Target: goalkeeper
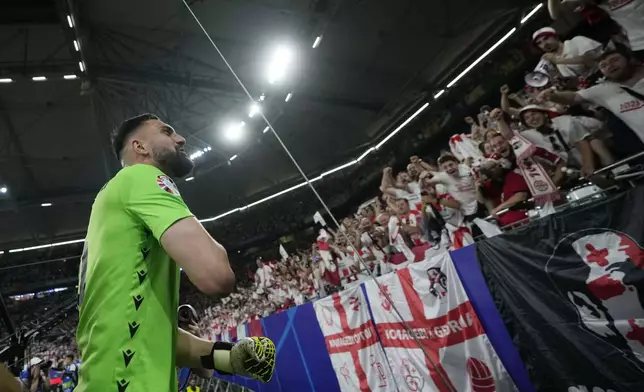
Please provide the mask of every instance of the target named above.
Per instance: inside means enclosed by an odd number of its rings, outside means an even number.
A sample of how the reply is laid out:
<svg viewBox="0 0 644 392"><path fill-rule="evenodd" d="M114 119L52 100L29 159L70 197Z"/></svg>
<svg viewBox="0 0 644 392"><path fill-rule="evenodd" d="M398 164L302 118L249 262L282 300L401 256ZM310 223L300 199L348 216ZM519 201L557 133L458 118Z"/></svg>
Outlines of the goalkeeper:
<svg viewBox="0 0 644 392"><path fill-rule="evenodd" d="M184 150L185 139L154 115L146 114L125 121L116 129L113 139L113 149L124 168L100 190L93 205L79 272L79 323L77 329L77 342L83 362L79 370L79 382L75 392L177 391L176 367L211 369L224 373L237 374L268 382L273 374L275 350L273 342L266 338L246 338L235 344L206 341L178 328L177 311L179 295L180 267L198 289L209 295L232 291L234 278L225 249L211 237L186 206L173 180L187 175L194 166Z"/></svg>

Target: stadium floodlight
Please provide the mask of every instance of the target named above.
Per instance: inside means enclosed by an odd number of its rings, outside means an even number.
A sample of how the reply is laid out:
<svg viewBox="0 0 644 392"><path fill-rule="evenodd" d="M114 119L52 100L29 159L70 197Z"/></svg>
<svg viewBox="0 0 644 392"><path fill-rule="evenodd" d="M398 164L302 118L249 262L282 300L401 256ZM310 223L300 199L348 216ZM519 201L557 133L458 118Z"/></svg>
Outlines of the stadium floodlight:
<svg viewBox="0 0 644 392"><path fill-rule="evenodd" d="M73 20L71 16L72 15L67 15L67 19L69 27L72 28L73 28Z"/></svg>
<svg viewBox="0 0 644 392"><path fill-rule="evenodd" d="M79 68L82 73L83 71L84 73L85 69L84 65L82 61L80 61L79 64Z"/></svg>
<svg viewBox="0 0 644 392"><path fill-rule="evenodd" d="M533 10L529 13L522 19L520 23L523 24L526 22L543 7L543 3L540 3L534 7Z"/></svg>
<svg viewBox="0 0 644 392"><path fill-rule="evenodd" d="M376 149L374 148L376 147L371 147L368 149L361 155L356 159L356 162L359 162Z"/></svg>
<svg viewBox="0 0 644 392"><path fill-rule="evenodd" d="M13 79L9 78L0 78L0 83L9 83L13 82Z"/></svg>
<svg viewBox="0 0 644 392"><path fill-rule="evenodd" d="M52 206L52 203L47 202L45 203L41 203L41 207L48 207Z"/></svg>
<svg viewBox="0 0 644 392"><path fill-rule="evenodd" d="M427 101L426 103L400 125L379 143L375 146L375 149L378 149L385 143L402 129L430 105Z"/></svg>
<svg viewBox="0 0 644 392"><path fill-rule="evenodd" d="M71 74L69 75L64 75L64 79L66 80L70 80L77 79L77 75Z"/></svg>
<svg viewBox="0 0 644 392"><path fill-rule="evenodd" d="M517 27L513 28L507 33L491 47L470 65L447 85L447 88L451 88L455 84L470 71L491 53L499 46L504 42L513 34L517 31Z"/></svg>
<svg viewBox="0 0 644 392"><path fill-rule="evenodd" d="M1 188L0 186L0 193L5 194L8 192L8 188L6 186L2 186Z"/></svg>
<svg viewBox="0 0 644 392"><path fill-rule="evenodd" d="M259 98L258 100L261 102L265 100L266 97L264 93L262 93Z"/></svg>
<svg viewBox="0 0 644 392"><path fill-rule="evenodd" d="M31 80L36 81L45 81L48 79L44 76L36 76L31 78L33 79Z"/></svg>
<svg viewBox="0 0 644 392"><path fill-rule="evenodd" d="M8 253L14 253L41 249L60 246L68 245L70 244L81 243L85 241L85 239L78 239L74 240L66 241L61 242L34 246L23 248L18 248L9 250Z"/></svg>
<svg viewBox="0 0 644 392"><path fill-rule="evenodd" d="M270 129L270 127L268 126L266 126L263 131L263 133L267 133Z"/></svg>
<svg viewBox="0 0 644 392"><path fill-rule="evenodd" d="M238 141L243 137L243 129L245 125L246 125L244 121L242 121L236 124L231 124L226 127L224 131L224 135L228 140L233 142Z"/></svg>
<svg viewBox="0 0 644 392"><path fill-rule="evenodd" d="M317 48L320 44L322 40L322 36L317 36L312 46L313 49Z"/></svg>
<svg viewBox="0 0 644 392"><path fill-rule="evenodd" d="M233 155L230 159L229 157L229 161L231 161L235 160L238 156L239 155Z"/></svg>
<svg viewBox="0 0 644 392"><path fill-rule="evenodd" d="M258 103L253 103L250 108L249 111L249 118L253 118L256 115L260 113L261 113L261 108Z"/></svg>
<svg viewBox="0 0 644 392"><path fill-rule="evenodd" d="M268 65L267 72L268 79L269 83L273 84L279 82L284 78L292 63L294 55L292 50L288 47L284 45L280 45L282 46L278 46L270 60Z"/></svg>
<svg viewBox="0 0 644 392"><path fill-rule="evenodd" d="M292 93L289 92L286 97L285 100L285 102L289 102L290 101L292 97Z"/></svg>
<svg viewBox="0 0 644 392"><path fill-rule="evenodd" d="M445 93L446 91L447 90L443 89L441 90L434 95L434 99L437 99Z"/></svg>
<svg viewBox="0 0 644 392"><path fill-rule="evenodd" d="M185 181L188 182L194 180L194 177L190 176L192 177L189 177L185 178Z"/></svg>
<svg viewBox="0 0 644 392"><path fill-rule="evenodd" d="M73 42L75 49L77 52L80 51L80 47L78 41L79 40L74 40Z"/></svg>
<svg viewBox="0 0 644 392"><path fill-rule="evenodd" d="M358 161L356 160L354 160L349 162L330 170L321 174L320 177L322 177L322 178L331 174L337 172L353 165L357 163Z"/></svg>

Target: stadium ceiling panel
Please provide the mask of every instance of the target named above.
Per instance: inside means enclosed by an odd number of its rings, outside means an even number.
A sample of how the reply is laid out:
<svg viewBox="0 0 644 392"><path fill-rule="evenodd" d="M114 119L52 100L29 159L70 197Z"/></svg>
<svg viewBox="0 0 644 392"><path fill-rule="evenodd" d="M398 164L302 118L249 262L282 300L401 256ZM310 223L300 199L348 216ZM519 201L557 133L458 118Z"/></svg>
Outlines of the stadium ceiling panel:
<svg viewBox="0 0 644 392"><path fill-rule="evenodd" d="M250 102L180 0L103 1L7 0L0 2L0 79L11 80L0 85L0 183L10 191L0 198L0 221L11 224L0 225L0 249L54 242L83 235L94 195L119 168L109 148L109 131L124 118L143 112L155 112L187 138L189 152L196 155L195 180L181 185L185 199L200 217L213 216L293 184L299 175L259 117L248 118ZM455 68L465 66L472 51L489 46L488 38L504 25L498 23L532 2L456 0L451 1L261 0L206 0L188 2L255 99L265 96L260 106L306 172L317 175L355 157L389 130L387 126L417 98L440 86ZM266 68L277 47L286 46L294 53L292 66L279 83L269 83ZM233 144L222 136L228 124L244 121L244 138ZM315 49L311 48L317 37L323 37Z"/></svg>

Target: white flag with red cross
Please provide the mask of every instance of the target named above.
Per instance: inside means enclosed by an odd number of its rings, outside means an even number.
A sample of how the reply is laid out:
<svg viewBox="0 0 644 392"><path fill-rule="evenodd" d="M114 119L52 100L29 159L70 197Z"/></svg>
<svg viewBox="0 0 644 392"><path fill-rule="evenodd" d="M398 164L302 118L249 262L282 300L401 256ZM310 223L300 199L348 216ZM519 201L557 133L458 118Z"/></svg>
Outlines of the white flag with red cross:
<svg viewBox="0 0 644 392"><path fill-rule="evenodd" d="M356 286L320 300L313 303L318 322L325 338L327 349L342 392L396 391L393 377L377 337L373 321L369 315L367 303L360 286Z"/></svg>
<svg viewBox="0 0 644 392"><path fill-rule="evenodd" d="M378 278L379 287L374 281L365 282L365 287L380 338L400 390L420 391L499 392L516 390L513 382L494 351L463 288L449 255L445 253L423 262L415 263L392 274L388 274ZM409 329L399 320L402 316ZM393 309L392 302L400 314ZM390 300L383 292L388 293Z"/></svg>

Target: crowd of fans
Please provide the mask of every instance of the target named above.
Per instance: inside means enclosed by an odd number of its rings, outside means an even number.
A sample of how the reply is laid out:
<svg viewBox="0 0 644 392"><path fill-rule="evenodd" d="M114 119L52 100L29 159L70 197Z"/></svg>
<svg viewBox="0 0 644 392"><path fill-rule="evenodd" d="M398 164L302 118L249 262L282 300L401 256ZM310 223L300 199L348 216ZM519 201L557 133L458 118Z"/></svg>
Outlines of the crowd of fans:
<svg viewBox="0 0 644 392"><path fill-rule="evenodd" d="M395 173L390 166L383 169L379 196L362 205L352 216L345 218L337 232L325 226L310 249L298 250L295 255L283 254L280 261L257 260L257 269L251 273L253 282L204 310L202 326L216 335L230 328L347 287L372 273L379 275L419 259L419 249L426 253L460 248L474 242L475 237L488 229L490 220L500 227L511 227L525 222L536 210L540 216L553 212L555 206L565 200L565 192L589 180L601 186L606 183L604 177L593 175L597 170L644 149L644 34L644 1L601 2L567 1L549 0L551 17L556 18L575 2L570 11L582 12L597 29L596 40L583 36L576 36L566 41L551 27L540 28L532 34L533 45L543 53L534 71L526 76L526 85L514 93L508 85L500 86L501 99L497 109L485 105L476 115L464 118L471 132L453 135L442 154L435 160L426 161L417 156L410 157L406 170Z"/></svg>
<svg viewBox="0 0 644 392"><path fill-rule="evenodd" d="M193 288L182 289L182 303L190 303L198 309L200 333L212 337L238 326L354 285L372 274L379 275L403 267L432 253L461 248L470 244L491 226L513 227L527 221L535 210L542 215L554 211L554 206L562 202L566 191L589 181L603 187L606 175L594 175L597 170L644 149L644 1L570 1L548 0L549 11L554 20L566 12L581 12L596 29L593 37L577 36L564 40L554 29L547 27L536 30L532 36L533 45L543 53L517 92L506 85L500 87L501 100L496 107L484 106L479 112L465 118L470 132L453 135L442 153L434 159L423 159L422 152L410 157L405 170L396 172L390 167L383 167L378 195L364 203L335 230L326 217L316 213L319 231L311 246L288 253L281 247L280 260L256 259L256 268L249 269L249 279L232 294L215 301L203 297Z"/></svg>

